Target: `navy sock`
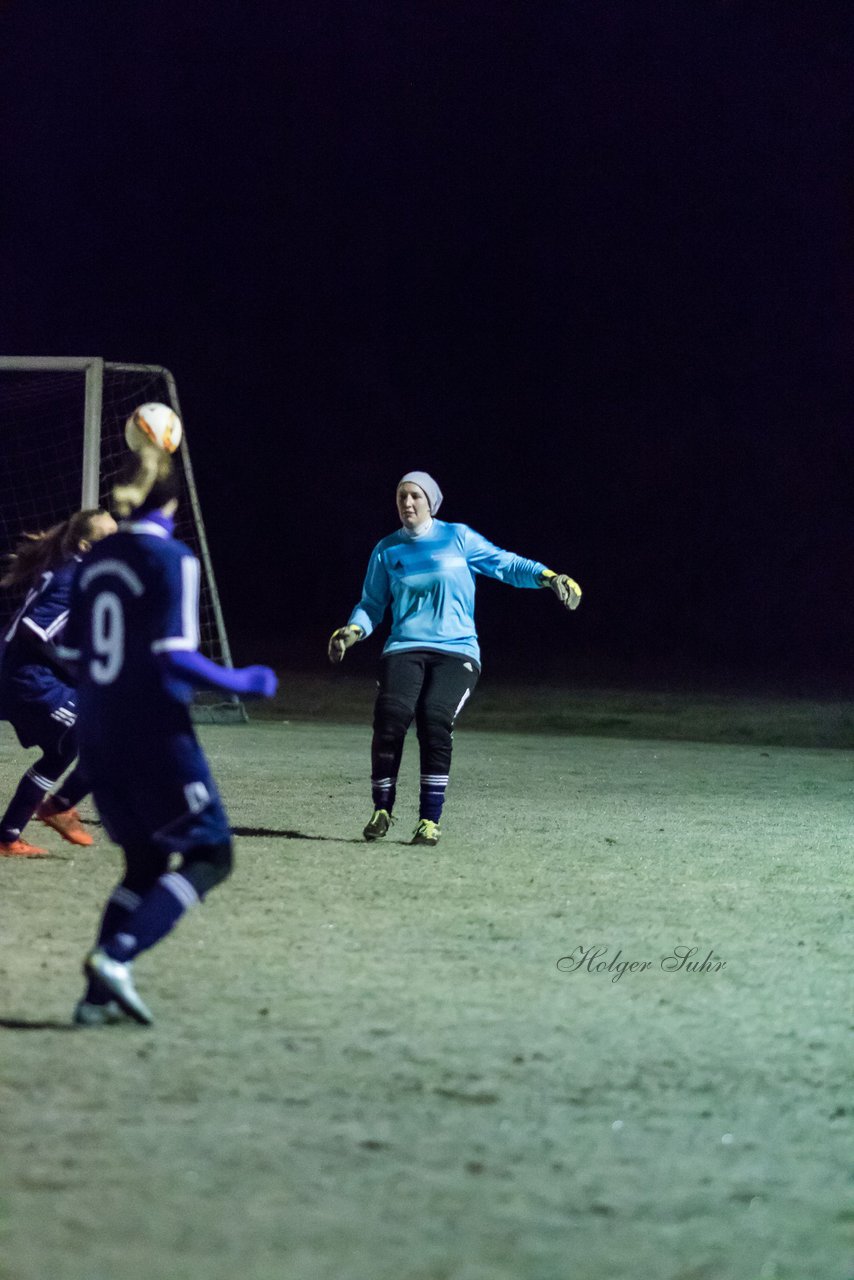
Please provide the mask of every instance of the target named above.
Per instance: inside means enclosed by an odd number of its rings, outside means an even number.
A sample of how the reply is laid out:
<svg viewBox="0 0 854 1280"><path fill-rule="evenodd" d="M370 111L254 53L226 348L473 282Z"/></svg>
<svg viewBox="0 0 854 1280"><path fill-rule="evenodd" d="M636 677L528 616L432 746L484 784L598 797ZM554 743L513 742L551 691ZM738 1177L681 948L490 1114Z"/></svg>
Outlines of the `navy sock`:
<svg viewBox="0 0 854 1280"><path fill-rule="evenodd" d="M0 841L8 843L18 838L32 817L37 807L46 793L54 785L53 781L36 774L31 769L22 778L14 795L0 823Z"/></svg>
<svg viewBox="0 0 854 1280"><path fill-rule="evenodd" d="M118 884L106 905L97 938L97 945L101 946L104 941L123 929L138 906L141 900L139 895L126 888L123 884ZM113 999L112 995L94 976L89 976L84 998L88 1003L105 1004Z"/></svg>
<svg viewBox="0 0 854 1280"><path fill-rule="evenodd" d="M169 872L159 878L152 888L144 894L137 908L110 937L105 937L102 944L105 952L114 959L126 963L132 960L141 952L152 947L169 933L187 909L199 901L198 895L190 882L178 872Z"/></svg>
<svg viewBox="0 0 854 1280"><path fill-rule="evenodd" d="M58 812L64 812L75 807L88 793L90 789L89 785L79 770L75 768L68 776L58 791L51 797Z"/></svg>
<svg viewBox="0 0 854 1280"><path fill-rule="evenodd" d="M372 801L375 809L385 809L390 815L396 799L396 786L397 778L371 779L371 787Z"/></svg>
<svg viewBox="0 0 854 1280"><path fill-rule="evenodd" d="M448 775L440 775L422 774L420 781L420 794L419 817L438 823L441 817L447 787L449 779Z"/></svg>

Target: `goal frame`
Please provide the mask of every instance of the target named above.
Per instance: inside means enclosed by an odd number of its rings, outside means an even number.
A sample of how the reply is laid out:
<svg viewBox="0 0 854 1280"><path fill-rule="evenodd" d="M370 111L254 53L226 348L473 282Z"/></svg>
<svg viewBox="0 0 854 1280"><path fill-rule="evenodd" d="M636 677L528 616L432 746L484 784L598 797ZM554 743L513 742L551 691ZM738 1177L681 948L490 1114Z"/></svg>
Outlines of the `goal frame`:
<svg viewBox="0 0 854 1280"><path fill-rule="evenodd" d="M96 507L99 503L100 487L101 435L104 374L109 371L145 374L163 379L167 388L170 406L184 423L175 378L168 368L158 365L113 361L95 357L0 356L0 371L39 372L80 372L84 377L83 448L81 474L81 509ZM226 666L233 667L233 662L194 475L187 438L184 430L179 450L203 568L210 597L210 604L220 648ZM199 722L246 722L248 718L244 705L236 695L223 693L223 702L214 706L193 704L193 718Z"/></svg>

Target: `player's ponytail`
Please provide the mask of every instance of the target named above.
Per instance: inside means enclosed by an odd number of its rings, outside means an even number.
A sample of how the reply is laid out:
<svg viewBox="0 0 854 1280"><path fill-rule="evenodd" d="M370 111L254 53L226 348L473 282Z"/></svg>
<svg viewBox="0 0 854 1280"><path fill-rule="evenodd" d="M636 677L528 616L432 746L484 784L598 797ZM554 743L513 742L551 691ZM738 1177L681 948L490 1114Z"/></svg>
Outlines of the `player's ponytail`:
<svg viewBox="0 0 854 1280"><path fill-rule="evenodd" d="M178 475L173 465L171 456L162 449L146 442L129 458L126 475L113 487L112 493L114 509L121 516L125 517L136 511L142 512L159 508L179 496Z"/></svg>
<svg viewBox="0 0 854 1280"><path fill-rule="evenodd" d="M0 587L28 586L36 582L42 574L56 568L79 550L82 543L91 540L93 524L107 513L100 508L83 510L75 513L66 520L42 531L24 533L13 552L6 557L7 568L0 582Z"/></svg>

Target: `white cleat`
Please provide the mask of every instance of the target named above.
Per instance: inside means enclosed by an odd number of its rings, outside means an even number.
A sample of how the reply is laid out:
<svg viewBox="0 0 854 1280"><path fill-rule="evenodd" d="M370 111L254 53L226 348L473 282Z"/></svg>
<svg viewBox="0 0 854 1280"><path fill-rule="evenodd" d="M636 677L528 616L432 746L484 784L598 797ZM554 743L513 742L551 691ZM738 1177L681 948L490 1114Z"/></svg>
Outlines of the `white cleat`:
<svg viewBox="0 0 854 1280"><path fill-rule="evenodd" d="M106 954L100 947L96 947L87 956L84 963L84 971L88 976L97 978L115 998L121 1008L131 1017L143 1025L153 1024L153 1016L137 992L133 982L130 964L117 961Z"/></svg>
<svg viewBox="0 0 854 1280"><path fill-rule="evenodd" d="M113 1000L103 1003L94 1003L81 999L75 1007L72 1019L74 1025L84 1027L100 1027L128 1022L128 1016L117 1001Z"/></svg>

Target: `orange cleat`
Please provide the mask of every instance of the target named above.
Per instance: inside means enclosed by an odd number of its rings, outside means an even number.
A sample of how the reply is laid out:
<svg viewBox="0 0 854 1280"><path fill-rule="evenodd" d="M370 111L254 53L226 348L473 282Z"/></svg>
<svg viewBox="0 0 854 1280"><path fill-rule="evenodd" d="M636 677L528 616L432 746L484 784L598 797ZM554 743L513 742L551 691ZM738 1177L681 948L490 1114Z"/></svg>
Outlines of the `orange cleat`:
<svg viewBox="0 0 854 1280"><path fill-rule="evenodd" d="M19 838L12 841L6 842L0 842L0 856L40 857L47 856L47 850L34 846Z"/></svg>
<svg viewBox="0 0 854 1280"><path fill-rule="evenodd" d="M79 814L76 809L72 808L65 811L54 812L50 801L46 801L37 812L38 819L55 830L68 842L80 846L90 846L94 843L93 838L84 828Z"/></svg>

